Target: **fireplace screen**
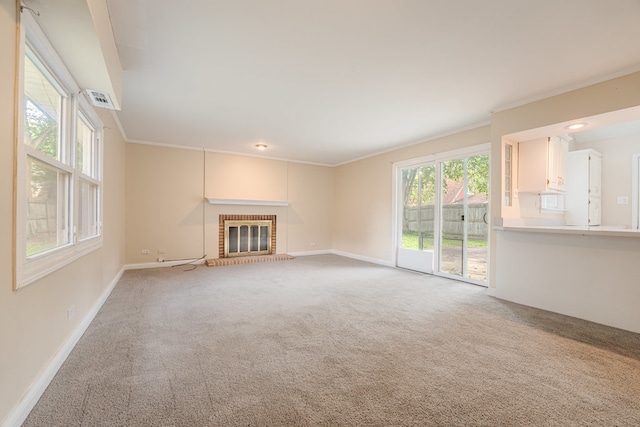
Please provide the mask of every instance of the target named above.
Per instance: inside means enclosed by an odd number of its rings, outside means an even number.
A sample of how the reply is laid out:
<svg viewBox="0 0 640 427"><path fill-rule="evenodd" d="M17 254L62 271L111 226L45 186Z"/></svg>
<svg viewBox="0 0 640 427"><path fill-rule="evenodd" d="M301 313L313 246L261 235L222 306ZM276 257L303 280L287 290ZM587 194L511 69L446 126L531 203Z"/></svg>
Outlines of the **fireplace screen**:
<svg viewBox="0 0 640 427"><path fill-rule="evenodd" d="M224 230L225 235L224 244L224 256L228 257L254 255L271 254L271 233L272 221L266 220L255 221L251 220L226 220Z"/></svg>

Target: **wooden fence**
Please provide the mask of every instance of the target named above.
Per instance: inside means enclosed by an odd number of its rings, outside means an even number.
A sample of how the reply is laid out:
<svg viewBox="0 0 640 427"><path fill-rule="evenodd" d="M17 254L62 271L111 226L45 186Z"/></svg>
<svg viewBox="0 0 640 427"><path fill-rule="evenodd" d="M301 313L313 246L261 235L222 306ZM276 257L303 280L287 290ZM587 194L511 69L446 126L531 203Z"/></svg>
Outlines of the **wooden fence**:
<svg viewBox="0 0 640 427"><path fill-rule="evenodd" d="M409 207L404 209L403 227L403 231L418 231L418 224L423 233L434 234L434 205L420 208L421 219L418 221L418 207ZM485 222L487 211L487 203L469 204L467 210L467 216L464 218L468 228L468 238L474 239L483 240L488 238L488 226ZM450 238L462 238L463 234L463 222L461 219L464 212L464 206L453 204L443 206L442 211L442 231L444 236Z"/></svg>
<svg viewBox="0 0 640 427"><path fill-rule="evenodd" d="M44 236L55 235L57 227L57 208L56 201L44 199L45 200L35 200L27 202L27 235L30 237L40 237Z"/></svg>

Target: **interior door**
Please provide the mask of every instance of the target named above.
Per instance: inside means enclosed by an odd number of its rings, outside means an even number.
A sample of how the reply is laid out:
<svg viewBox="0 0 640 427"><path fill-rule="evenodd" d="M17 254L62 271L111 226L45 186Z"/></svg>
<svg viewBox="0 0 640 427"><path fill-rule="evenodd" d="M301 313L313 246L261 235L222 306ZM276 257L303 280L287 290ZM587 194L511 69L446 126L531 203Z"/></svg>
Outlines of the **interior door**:
<svg viewBox="0 0 640 427"><path fill-rule="evenodd" d="M401 206L399 210L401 216L397 258L397 265L400 267L432 274L434 269L434 249L435 243L434 234L436 219L436 164L426 164L418 166L401 169L399 180L401 187L400 195L401 199Z"/></svg>
<svg viewBox="0 0 640 427"><path fill-rule="evenodd" d="M483 284L487 282L489 219L488 209L489 155L478 155L470 157L440 162L441 178L439 240L438 273L449 276L457 276L473 282Z"/></svg>

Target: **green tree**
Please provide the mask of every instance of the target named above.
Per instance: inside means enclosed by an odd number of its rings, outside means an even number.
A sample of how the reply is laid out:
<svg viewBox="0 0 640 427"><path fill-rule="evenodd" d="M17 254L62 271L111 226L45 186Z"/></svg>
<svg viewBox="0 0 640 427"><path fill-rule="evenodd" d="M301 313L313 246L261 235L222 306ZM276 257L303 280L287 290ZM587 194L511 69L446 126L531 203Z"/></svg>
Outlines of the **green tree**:
<svg viewBox="0 0 640 427"><path fill-rule="evenodd" d="M482 194L488 197L489 181L489 155L482 155L480 156L474 156L467 159L467 166L468 188L469 192L476 194ZM446 188L446 179L450 179L454 181L462 180L464 172L464 160L459 159L443 163L443 184Z"/></svg>
<svg viewBox="0 0 640 427"><path fill-rule="evenodd" d="M45 154L55 159L58 159L58 122L53 118L48 115L41 109L31 99L27 99L25 103L24 118L25 116L24 137L24 142L28 145ZM33 162L31 168L30 172L31 192L31 197L36 198L44 195L55 196L57 190L51 187L56 183L55 176L56 172L52 169L43 167L40 162Z"/></svg>
<svg viewBox="0 0 640 427"><path fill-rule="evenodd" d="M39 151L52 157L58 160L58 125L57 121L46 114L34 104L31 100L27 99L25 103L25 109L24 114L25 120L24 133L25 143Z"/></svg>
<svg viewBox="0 0 640 427"><path fill-rule="evenodd" d="M419 193L422 196L420 202L422 206L435 203L435 194L436 190L435 179L435 166L431 165L418 168L404 169L402 186L403 190L403 202L405 207L418 206ZM488 197L489 181L489 155L482 155L467 158L468 191L474 194L482 194ZM457 181L462 180L464 173L464 165L465 161L462 158L442 163L442 172L444 192L447 188L447 180ZM419 182L422 188L417 187ZM418 180L418 173L420 177Z"/></svg>

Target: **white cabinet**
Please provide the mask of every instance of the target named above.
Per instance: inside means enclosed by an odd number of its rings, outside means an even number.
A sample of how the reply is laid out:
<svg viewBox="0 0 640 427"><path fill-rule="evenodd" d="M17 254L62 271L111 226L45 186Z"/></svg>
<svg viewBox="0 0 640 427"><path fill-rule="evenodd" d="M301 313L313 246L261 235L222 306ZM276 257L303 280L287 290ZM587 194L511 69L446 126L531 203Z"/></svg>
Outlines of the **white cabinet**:
<svg viewBox="0 0 640 427"><path fill-rule="evenodd" d="M564 192L566 188L566 178L568 145L568 141L565 137L554 136L519 143L519 159L518 188L519 192L535 192L539 193L560 192Z"/></svg>
<svg viewBox="0 0 640 427"><path fill-rule="evenodd" d="M568 153L568 163L567 190L565 196L565 221L566 225L585 226L601 225L601 170L602 154L592 149L573 151Z"/></svg>

